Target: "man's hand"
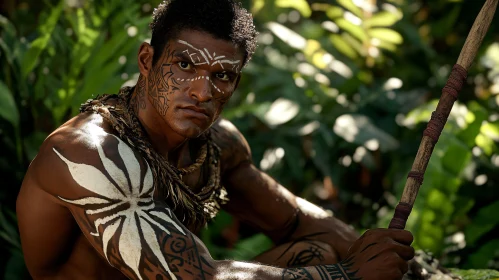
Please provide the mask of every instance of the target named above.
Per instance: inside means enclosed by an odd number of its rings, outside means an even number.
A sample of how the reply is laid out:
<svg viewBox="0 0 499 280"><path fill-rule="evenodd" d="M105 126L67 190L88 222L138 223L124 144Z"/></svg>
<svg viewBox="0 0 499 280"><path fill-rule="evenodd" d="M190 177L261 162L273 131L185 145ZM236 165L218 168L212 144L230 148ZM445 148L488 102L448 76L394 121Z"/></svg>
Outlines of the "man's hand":
<svg viewBox="0 0 499 280"><path fill-rule="evenodd" d="M353 276L352 279L361 279L365 280L372 279L382 279L386 280L395 279L401 279L408 269L408 261L414 257L414 248L409 245L413 242L413 237L410 231L390 229L376 229L369 230L365 233L353 244L348 253L347 258L340 264L349 275Z"/></svg>

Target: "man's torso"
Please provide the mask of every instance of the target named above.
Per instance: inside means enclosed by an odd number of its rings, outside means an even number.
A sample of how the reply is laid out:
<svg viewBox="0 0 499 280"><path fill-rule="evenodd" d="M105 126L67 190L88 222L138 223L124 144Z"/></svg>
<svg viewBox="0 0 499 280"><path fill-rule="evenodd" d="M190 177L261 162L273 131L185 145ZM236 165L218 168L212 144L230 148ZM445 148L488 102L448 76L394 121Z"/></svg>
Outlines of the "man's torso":
<svg viewBox="0 0 499 280"><path fill-rule="evenodd" d="M60 279L126 279L119 271L111 267L104 258L93 249L79 228L68 209L62 206L56 198L42 190L34 177L35 171L29 170L26 175L18 199L18 214L23 240L29 239L28 245L22 245L32 247L23 249L31 255L26 257L30 271L35 278ZM108 133L117 135L100 115L89 113L82 113L66 123L54 132L50 137L58 136L71 141L84 141L92 135L92 130L83 128L88 124L92 124L102 128ZM231 146L235 143L234 135L229 129L235 129L230 122L222 120L216 122L211 129L212 137L215 143L221 147L221 173L226 172L242 161L247 160L242 154L240 158ZM200 168L182 177L182 181L195 193L199 192L205 185L208 177L204 163ZM187 166L195 162L198 146L185 146L186 152L182 152L178 162L178 166ZM57 176L57 174L46 174L46 176ZM29 229L29 232L23 231L23 227ZM31 168L36 168L36 160ZM155 198L159 199L156 191ZM41 225L39 221L46 221ZM34 223L39 224L33 228Z"/></svg>

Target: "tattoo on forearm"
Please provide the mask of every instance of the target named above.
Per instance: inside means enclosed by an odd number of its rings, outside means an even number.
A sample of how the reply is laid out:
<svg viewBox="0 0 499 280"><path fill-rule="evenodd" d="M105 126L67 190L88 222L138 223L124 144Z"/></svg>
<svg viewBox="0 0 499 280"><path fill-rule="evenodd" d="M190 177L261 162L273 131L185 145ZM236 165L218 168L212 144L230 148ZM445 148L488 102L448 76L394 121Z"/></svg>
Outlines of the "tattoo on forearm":
<svg viewBox="0 0 499 280"><path fill-rule="evenodd" d="M324 260L324 256L322 252L328 252L328 250L322 247L315 243L313 237L323 234L325 232L319 232L312 234L303 236L293 241L283 252L277 259L278 260L286 256L290 253L292 254L290 258L287 262L287 267L297 267L309 265L311 263L318 260L319 262ZM304 250L297 250L295 246L303 243L304 242L311 246Z"/></svg>
<svg viewBox="0 0 499 280"><path fill-rule="evenodd" d="M340 264L324 265L317 266L306 268L293 268L285 269L282 274L282 279L285 280L291 279L294 280L313 280L317 279L324 280L361 280L361 278L355 276L356 271L351 272L350 270L352 265L351 260L346 260ZM310 271L314 269L316 270L320 278L313 277Z"/></svg>
<svg viewBox="0 0 499 280"><path fill-rule="evenodd" d="M63 162L65 162L74 181L83 188L96 195L74 200L58 197L62 200L72 205L85 208L85 215L80 224L87 228L89 235L95 237L94 242L101 247L105 257L114 266L134 279L159 279L151 274L152 271L162 271L162 275L175 280L180 275L191 275L193 279L204 279L211 269L203 259L195 239L181 224L174 216L169 208L155 205L153 198L154 191L153 176L147 162L139 163L131 148L114 135L108 134L101 129L101 133L95 139L94 144L103 167L103 171L91 165L72 162L54 148L54 151ZM100 137L113 138L117 140L117 149L119 157L113 159L107 158L101 145Z"/></svg>
<svg viewBox="0 0 499 280"><path fill-rule="evenodd" d="M285 269L282 274L282 280L286 280L290 279L295 280L313 280L312 276L308 270L304 268L292 268L290 269Z"/></svg>
<svg viewBox="0 0 499 280"><path fill-rule="evenodd" d="M305 250L294 252L287 264L287 267L300 267L305 266L309 264L314 261L318 260L320 262L324 261L324 257L321 251L321 250L325 250L318 246L312 243L311 243L309 248Z"/></svg>

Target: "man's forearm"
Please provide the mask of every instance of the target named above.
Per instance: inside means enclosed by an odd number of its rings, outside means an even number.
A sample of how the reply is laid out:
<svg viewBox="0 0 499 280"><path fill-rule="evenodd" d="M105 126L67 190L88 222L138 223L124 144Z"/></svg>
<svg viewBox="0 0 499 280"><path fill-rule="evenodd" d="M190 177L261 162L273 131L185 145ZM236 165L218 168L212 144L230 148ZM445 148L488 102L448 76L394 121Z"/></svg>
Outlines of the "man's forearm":
<svg viewBox="0 0 499 280"><path fill-rule="evenodd" d="M296 229L285 242L301 240L314 241L319 241L327 244L331 246L340 259L345 258L349 248L360 235L352 228L338 219L330 215L322 209L300 198L297 198L297 203L300 210L296 217Z"/></svg>
<svg viewBox="0 0 499 280"><path fill-rule="evenodd" d="M261 279L270 280L277 279L281 280L288 279L317 280L333 280L348 279L352 280L357 279L347 272L344 267L338 264L314 266L295 268L289 268L285 269L266 266L258 264L233 261L216 261L216 272L213 279L222 280L235 279L239 280L246 279Z"/></svg>

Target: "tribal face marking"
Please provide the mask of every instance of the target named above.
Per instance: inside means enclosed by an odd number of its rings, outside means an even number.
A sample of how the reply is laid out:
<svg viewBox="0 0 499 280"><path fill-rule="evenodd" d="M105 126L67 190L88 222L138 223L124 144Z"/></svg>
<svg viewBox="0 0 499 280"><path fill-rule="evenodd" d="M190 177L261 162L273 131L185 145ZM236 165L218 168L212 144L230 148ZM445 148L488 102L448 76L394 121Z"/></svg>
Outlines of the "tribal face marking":
<svg viewBox="0 0 499 280"><path fill-rule="evenodd" d="M179 90L179 85L177 81L173 78L174 74L171 61L173 53L170 46L166 46L165 51L166 63L159 65L156 70L152 72L149 82L149 93L151 97L153 106L154 106L160 115L164 116L169 107L169 99L168 95L172 94Z"/></svg>
<svg viewBox="0 0 499 280"><path fill-rule="evenodd" d="M218 64L223 69L232 69L230 70L238 75L241 60L233 60L229 59L224 55L218 55L214 51L211 55L210 52L207 48L199 49L195 47L191 44L183 40L176 41L180 44L187 46L187 48L182 51L189 58L191 63L195 66L204 65L214 66ZM177 82L190 82L202 79L208 80L215 90L225 96L225 92L218 87L209 76L199 76L194 78L177 78ZM226 72L222 72L223 74Z"/></svg>
<svg viewBox="0 0 499 280"><path fill-rule="evenodd" d="M195 65L202 65L207 64L211 66L218 64L225 70L224 64L229 64L225 66L230 66L233 72L239 73L240 60L234 60L226 59L226 56L223 55L217 56L215 51L211 56L209 51L205 48L202 50L195 47L187 42L182 40L178 40L179 43L190 47L182 52L186 53L191 59L191 62ZM189 48L193 50L189 51Z"/></svg>
<svg viewBox="0 0 499 280"><path fill-rule="evenodd" d="M187 79L181 78L177 78L177 81L182 82L186 81L189 82L195 81L200 79L204 79L209 80L212 86L219 92L223 94L225 94L225 92L220 90L213 82L210 78L209 76L199 76L196 78Z"/></svg>
<svg viewBox="0 0 499 280"><path fill-rule="evenodd" d="M120 169L111 159L107 158L100 143L95 143L99 157L105 169L105 173L94 166L72 162L54 148L53 150L61 160L65 162L74 181L85 189L96 195L74 200L59 197L59 199L74 205L89 207L85 212L89 218L97 214L101 217L93 221L94 230L88 234L101 237L103 251L106 258L109 262L108 245L114 236L119 234L117 247L119 254L128 267L132 269L138 278L142 279L139 269L143 249L141 239L145 241L146 245L159 261L162 267L173 279L177 279L170 269L162 251L154 228L170 235L173 229L176 234L187 235L184 231L174 220L170 209L166 208L165 211L155 209L153 198L154 191L152 171L146 161L145 166L145 177L141 176L141 167L131 148L114 135L101 132L107 136L114 137L118 142L117 150L125 166L124 170ZM103 228L102 234L99 231L99 227ZM171 226L166 228L165 223ZM105 174L106 172L111 181Z"/></svg>

